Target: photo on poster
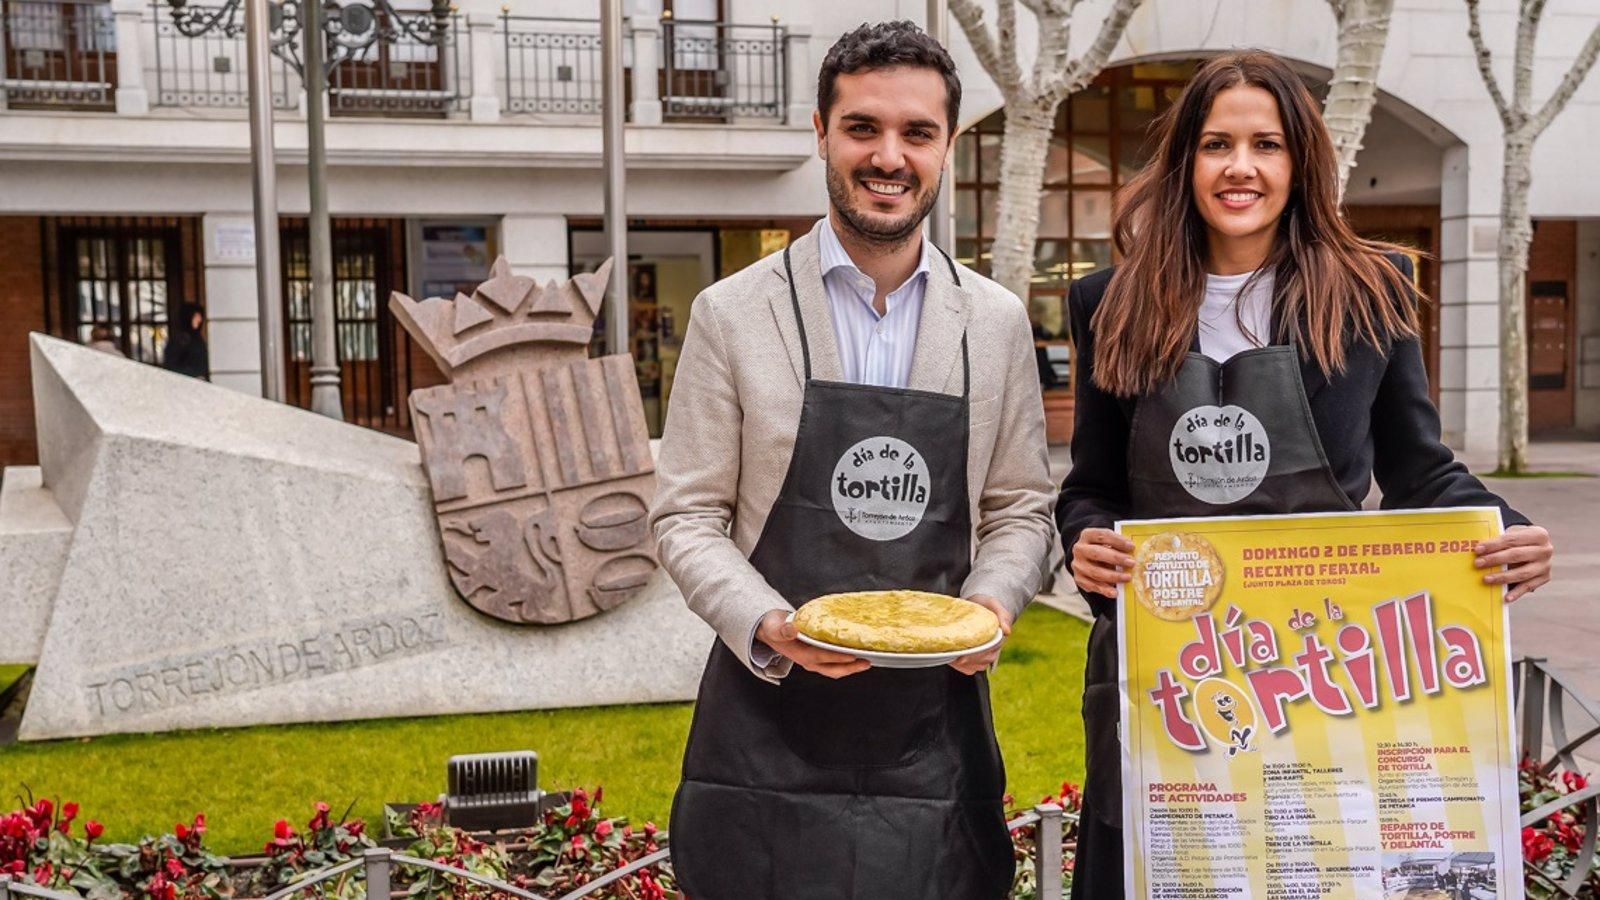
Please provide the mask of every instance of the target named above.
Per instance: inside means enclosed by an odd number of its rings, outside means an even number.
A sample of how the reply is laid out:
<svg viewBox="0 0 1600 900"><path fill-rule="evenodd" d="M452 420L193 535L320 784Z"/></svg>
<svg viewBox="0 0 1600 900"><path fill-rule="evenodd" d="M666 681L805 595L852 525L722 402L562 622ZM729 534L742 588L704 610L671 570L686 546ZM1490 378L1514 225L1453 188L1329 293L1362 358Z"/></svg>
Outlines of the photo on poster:
<svg viewBox="0 0 1600 900"><path fill-rule="evenodd" d="M1496 857L1493 852L1470 852L1446 853L1430 852L1385 853L1383 857L1383 900L1495 900L1500 897L1495 881Z"/></svg>

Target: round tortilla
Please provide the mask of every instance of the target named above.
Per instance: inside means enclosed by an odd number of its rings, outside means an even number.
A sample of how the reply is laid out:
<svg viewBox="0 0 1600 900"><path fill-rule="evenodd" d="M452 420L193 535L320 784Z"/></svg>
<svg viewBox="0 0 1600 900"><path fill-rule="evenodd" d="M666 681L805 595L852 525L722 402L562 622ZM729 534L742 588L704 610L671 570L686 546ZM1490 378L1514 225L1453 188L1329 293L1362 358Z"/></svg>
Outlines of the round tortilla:
<svg viewBox="0 0 1600 900"><path fill-rule="evenodd" d="M843 647L884 653L934 653L958 651L978 647L993 639L1000 627L998 617L987 608L970 601L941 594L907 590L849 592L826 595L806 603L796 612L794 620L797 630L811 638Z"/></svg>

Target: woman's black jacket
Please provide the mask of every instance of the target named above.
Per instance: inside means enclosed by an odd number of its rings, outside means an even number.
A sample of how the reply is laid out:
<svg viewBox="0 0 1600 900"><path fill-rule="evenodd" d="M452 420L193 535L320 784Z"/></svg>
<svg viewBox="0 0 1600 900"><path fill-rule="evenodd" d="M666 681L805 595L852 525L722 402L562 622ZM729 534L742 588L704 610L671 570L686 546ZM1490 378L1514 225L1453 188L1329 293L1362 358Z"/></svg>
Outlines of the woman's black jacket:
<svg viewBox="0 0 1600 900"><path fill-rule="evenodd" d="M1385 510L1472 506L1500 506L1505 526L1530 522L1476 479L1441 441L1440 416L1430 397L1419 340L1406 338L1381 349L1363 341L1351 343L1344 372L1326 379L1313 359L1301 360L1301 376L1319 438L1339 486L1356 507L1362 505L1375 476ZM1127 458L1134 399L1116 397L1094 384L1095 336L1090 324L1114 271L1108 268L1072 283L1068 298L1070 326L1074 344L1075 430L1071 445L1072 465L1057 502L1056 518L1067 557L1082 530L1091 527L1109 527L1118 519L1130 516ZM1405 257L1390 257L1409 278L1411 264ZM1098 614L1107 610L1109 599L1089 597Z"/></svg>

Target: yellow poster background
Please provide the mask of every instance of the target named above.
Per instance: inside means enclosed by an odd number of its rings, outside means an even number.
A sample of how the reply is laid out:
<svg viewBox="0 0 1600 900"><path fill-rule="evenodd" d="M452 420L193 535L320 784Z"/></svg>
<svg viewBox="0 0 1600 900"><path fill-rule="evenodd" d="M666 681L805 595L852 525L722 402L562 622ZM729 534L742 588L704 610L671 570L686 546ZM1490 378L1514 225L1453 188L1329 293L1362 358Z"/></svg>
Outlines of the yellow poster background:
<svg viewBox="0 0 1600 900"><path fill-rule="evenodd" d="M1511 715L1510 656L1503 588L1483 584L1472 546L1501 532L1499 512L1493 508L1121 522L1116 528L1135 543L1134 581L1119 591L1125 864L1130 899L1295 900L1302 898L1523 898Z"/></svg>

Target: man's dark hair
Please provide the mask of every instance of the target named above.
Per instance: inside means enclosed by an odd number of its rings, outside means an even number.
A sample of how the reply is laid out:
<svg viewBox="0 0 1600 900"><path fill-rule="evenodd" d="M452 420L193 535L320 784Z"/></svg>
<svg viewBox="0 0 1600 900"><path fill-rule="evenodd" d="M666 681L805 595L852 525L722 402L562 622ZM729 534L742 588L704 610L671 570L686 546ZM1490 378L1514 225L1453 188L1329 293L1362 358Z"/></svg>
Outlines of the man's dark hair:
<svg viewBox="0 0 1600 900"><path fill-rule="evenodd" d="M902 20L873 24L864 24L845 34L829 49L820 68L817 91L818 108L826 130L835 95L835 81L839 75L902 66L929 68L942 75L947 93L948 136L953 136L957 127L962 90L954 62L947 50L913 22Z"/></svg>

